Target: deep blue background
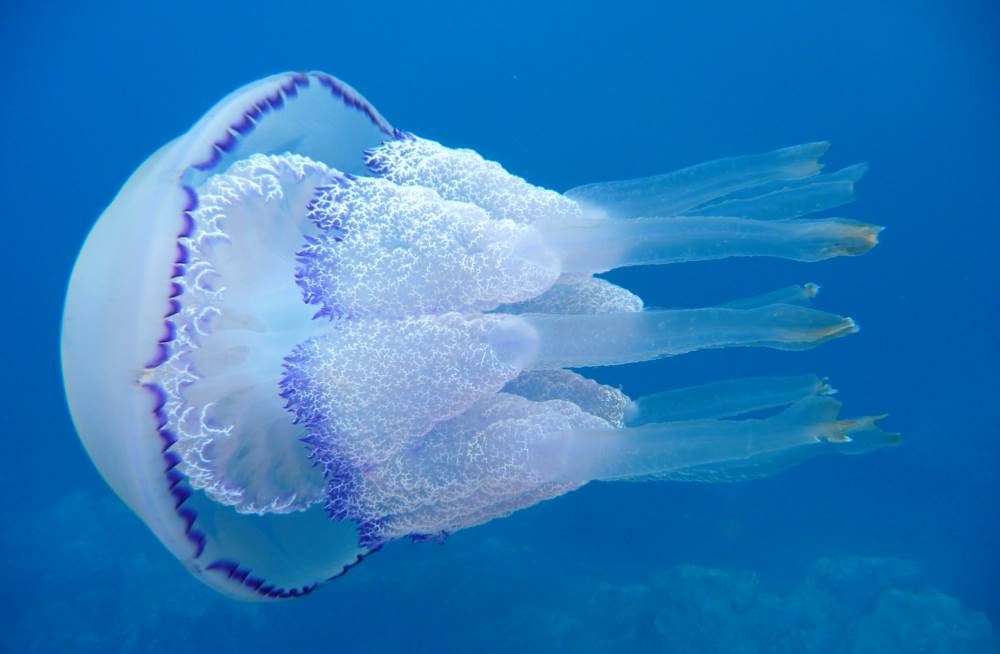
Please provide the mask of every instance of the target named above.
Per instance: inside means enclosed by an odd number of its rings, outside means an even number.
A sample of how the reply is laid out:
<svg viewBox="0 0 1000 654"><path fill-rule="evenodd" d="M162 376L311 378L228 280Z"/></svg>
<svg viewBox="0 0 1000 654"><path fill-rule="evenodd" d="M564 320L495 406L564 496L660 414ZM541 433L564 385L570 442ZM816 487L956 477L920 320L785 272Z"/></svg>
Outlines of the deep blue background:
<svg viewBox="0 0 1000 654"><path fill-rule="evenodd" d="M613 273L652 305L699 306L809 280L823 285L820 306L856 317L862 333L804 354L723 350L597 373L632 395L731 376L814 372L831 377L849 414L890 413L886 426L904 433L904 445L869 456L817 460L769 480L741 485L602 484L454 537L443 547L394 545L365 565L403 576L384 579L377 570L357 571L385 596L416 604L437 581L421 561L454 561L456 577L475 581L478 549L498 541L517 544L508 557L534 557L558 580L584 570L597 579L638 582L679 561L753 570L774 587L794 583L817 557L848 553L899 557L919 564L931 584L1000 623L1000 517L997 250L1000 216L1000 13L993 2L889 0L664 3L606 2L403 3L6 2L0 8L2 152L0 174L4 200L6 318L0 330L4 361L4 473L0 478L7 540L29 548L66 587L38 585L19 601L45 604L64 591L66 612L75 611L72 578L88 566L88 554L70 562L59 547L89 515L23 532L26 516L49 511L76 488L98 498L110 496L77 441L65 407L58 368L58 332L65 282L86 232L132 170L161 144L182 133L223 95L246 82L285 69L321 69L356 86L397 126L450 145L471 147L535 183L559 190L592 181L659 173L704 160L822 139L832 140L831 165L871 162L856 203L837 213L887 226L880 246L866 256L813 265L748 259ZM354 582L290 609L337 626ZM169 557L142 531L107 539L114 556L141 555L159 565ZM447 611L432 612L410 645L427 648L439 630L477 630L492 619L486 599L478 623L446 624ZM391 615L358 607L350 621L365 630L399 630ZM167 566L160 581L199 593L179 566ZM531 576L510 579L508 603L533 592ZM155 587L140 585L130 602L155 604ZM568 594L552 609L573 613Z"/></svg>

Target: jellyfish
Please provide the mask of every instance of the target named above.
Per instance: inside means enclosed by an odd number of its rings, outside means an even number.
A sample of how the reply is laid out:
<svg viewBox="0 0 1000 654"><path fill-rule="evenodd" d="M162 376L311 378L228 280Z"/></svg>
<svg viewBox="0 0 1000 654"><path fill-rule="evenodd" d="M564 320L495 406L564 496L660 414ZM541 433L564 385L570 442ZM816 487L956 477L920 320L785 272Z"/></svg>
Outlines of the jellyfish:
<svg viewBox="0 0 1000 654"><path fill-rule="evenodd" d="M139 167L92 228L75 264L66 298L61 339L63 378L73 421L87 452L109 485L194 575L220 592L246 601L300 597L342 574L392 540L433 539L516 512L594 481L734 481L764 477L817 454L867 452L898 439L875 425L881 416L844 419L827 380L810 375L727 380L635 398L587 377L587 371L726 346L803 350L858 331L852 319L813 308L817 285L798 285L705 308L646 308L641 297L596 275L617 268L761 255L806 262L863 254L876 245L879 227L851 220L810 215L851 201L863 164L824 174L819 161L829 144L814 143L705 163L655 177L584 185L561 193L534 186L471 150L451 148L394 127L354 89L328 74L314 72L275 75L235 91Z"/></svg>

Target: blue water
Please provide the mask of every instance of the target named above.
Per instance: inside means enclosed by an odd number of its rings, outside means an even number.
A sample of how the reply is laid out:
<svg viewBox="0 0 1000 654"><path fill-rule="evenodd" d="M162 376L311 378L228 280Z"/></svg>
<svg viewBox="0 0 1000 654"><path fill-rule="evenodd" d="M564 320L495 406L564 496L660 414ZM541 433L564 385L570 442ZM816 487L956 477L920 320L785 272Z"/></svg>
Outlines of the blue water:
<svg viewBox="0 0 1000 654"><path fill-rule="evenodd" d="M0 613L0 649L15 652L273 651L308 652L442 651L801 652L996 652L1000 610L1000 404L996 244L1000 235L1000 13L993 2L886 0L662 3L600 2L404 3L8 2L0 6L3 153L0 163L5 218L4 433L0 546L4 582ZM650 175L714 158L822 139L832 140L831 166L867 161L873 166L844 215L889 226L869 255L808 265L770 260L737 260L613 273L653 306L700 306L809 280L823 285L822 307L855 316L863 331L806 353L719 350L597 373L632 395L728 377L814 372L830 377L851 415L890 412L886 427L904 433L903 445L862 457L819 458L768 480L734 485L600 484L451 537L445 545L395 543L307 600L245 606L217 596L187 574L105 486L77 440L64 402L58 363L58 329L66 280L87 230L132 170L161 144L182 133L219 98L243 83L287 69L324 69L355 85L397 126L453 146L471 147L535 183L560 190L591 181Z"/></svg>

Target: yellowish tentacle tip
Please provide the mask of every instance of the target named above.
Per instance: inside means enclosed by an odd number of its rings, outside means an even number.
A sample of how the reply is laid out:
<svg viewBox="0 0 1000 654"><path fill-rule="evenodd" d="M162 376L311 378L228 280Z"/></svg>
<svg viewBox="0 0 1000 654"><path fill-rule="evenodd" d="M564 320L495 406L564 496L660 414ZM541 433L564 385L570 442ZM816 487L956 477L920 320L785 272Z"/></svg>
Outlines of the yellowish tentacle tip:
<svg viewBox="0 0 1000 654"><path fill-rule="evenodd" d="M874 429L880 421L886 418L890 414L882 414L873 416L866 416L854 419L838 421L843 425L846 431L852 431Z"/></svg>

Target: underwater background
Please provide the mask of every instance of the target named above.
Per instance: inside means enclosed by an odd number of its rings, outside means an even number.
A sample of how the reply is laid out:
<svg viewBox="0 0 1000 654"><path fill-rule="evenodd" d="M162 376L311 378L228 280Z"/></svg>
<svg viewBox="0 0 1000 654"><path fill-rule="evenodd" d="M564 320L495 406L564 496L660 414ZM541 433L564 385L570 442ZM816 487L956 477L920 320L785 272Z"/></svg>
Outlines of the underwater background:
<svg viewBox="0 0 1000 654"><path fill-rule="evenodd" d="M0 650L14 652L278 651L301 652L543 652L998 652L1000 616L1000 382L997 242L1000 228L1000 5L990 1L848 0L837 2L539 2L467 3L27 2L6 0L0 7L3 143L0 172L4 200L6 317L0 331L5 366L0 521ZM618 270L608 277L636 292L651 306L703 306L810 280L823 286L820 307L857 318L862 332L801 354L749 349L712 351L589 373L632 396L731 377L815 373L829 377L850 415L889 413L884 427L903 433L903 444L864 456L818 458L769 479L737 484L599 483L496 522L454 534L445 544L396 542L306 600L242 605L217 595L188 574L103 483L74 434L59 379L58 333L69 269L90 226L133 170L157 147L181 134L228 91L268 74L295 69L328 71L355 86L397 126L453 147L470 147L534 183L559 190L588 182L650 175L717 158L825 139L833 142L828 169L866 160L873 168L857 188L858 201L836 213L888 226L873 253L807 265L765 258Z"/></svg>

